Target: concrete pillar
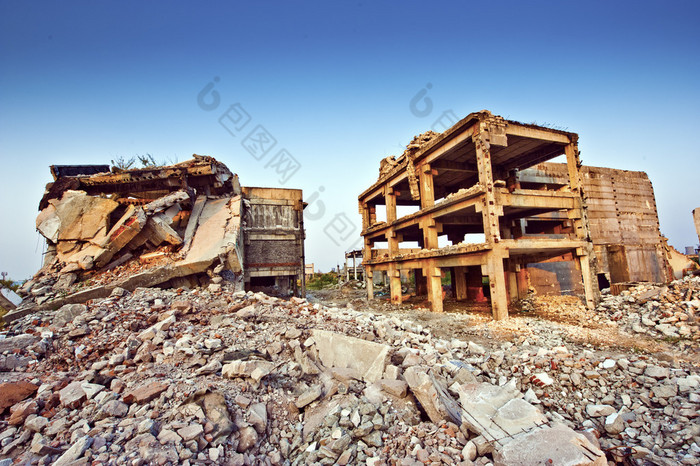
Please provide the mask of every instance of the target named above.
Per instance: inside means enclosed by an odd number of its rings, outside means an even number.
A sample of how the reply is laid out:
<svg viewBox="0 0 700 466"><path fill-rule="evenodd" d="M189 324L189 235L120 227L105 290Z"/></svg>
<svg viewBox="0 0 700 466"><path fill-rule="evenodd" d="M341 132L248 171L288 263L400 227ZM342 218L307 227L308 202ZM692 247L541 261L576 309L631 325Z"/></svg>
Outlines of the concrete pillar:
<svg viewBox="0 0 700 466"><path fill-rule="evenodd" d="M482 274L482 268L478 266L469 266L471 267L466 267L467 299L477 302L486 302L486 298L483 291Z"/></svg>
<svg viewBox="0 0 700 466"><path fill-rule="evenodd" d="M487 263L485 266L489 281L492 312L494 320L501 320L508 317L508 304L504 270L502 257L493 250L488 255Z"/></svg>
<svg viewBox="0 0 700 466"><path fill-rule="evenodd" d="M368 299L374 299L373 288L373 273L369 267L367 267L365 271L365 278L367 294Z"/></svg>
<svg viewBox="0 0 700 466"><path fill-rule="evenodd" d="M430 165L426 164L419 167L420 191L420 195L421 209L425 209L434 205L435 198L434 195L433 174Z"/></svg>
<svg viewBox="0 0 700 466"><path fill-rule="evenodd" d="M386 214L387 224L394 222L397 218L396 199L396 195L391 187L387 187L385 196L386 206Z"/></svg>
<svg viewBox="0 0 700 466"><path fill-rule="evenodd" d="M420 226L422 230L423 236L423 249L438 249L438 225L433 218L428 218L421 222Z"/></svg>
<svg viewBox="0 0 700 466"><path fill-rule="evenodd" d="M466 271L465 267L454 267L453 288L455 293L455 297L457 301L462 301L467 299L467 286Z"/></svg>
<svg viewBox="0 0 700 466"><path fill-rule="evenodd" d="M427 285L426 278L423 274L421 269L414 269L413 272L414 273L415 291L417 296L422 296L427 295Z"/></svg>
<svg viewBox="0 0 700 466"><path fill-rule="evenodd" d="M392 266L389 272L390 278L390 290L391 300L392 304L401 304L402 300L402 292L401 287L400 272Z"/></svg>
<svg viewBox="0 0 700 466"><path fill-rule="evenodd" d="M500 233L499 214L502 215L495 201L495 196L493 182L493 175L491 162L489 145L484 139L484 123L482 123L478 132L472 136L472 141L474 142L477 162L477 168L479 181L485 188L484 202L477 206L477 211L481 210L484 233L486 242L490 244L494 244L499 242L501 238Z"/></svg>
<svg viewBox="0 0 700 466"><path fill-rule="evenodd" d="M594 289L592 281L593 278L591 272L589 256L587 255L582 255L578 257L578 258L583 280L584 289L586 305L589 309L595 309L595 302Z"/></svg>
<svg viewBox="0 0 700 466"><path fill-rule="evenodd" d="M428 266L427 281L428 298L430 303L432 312L443 312L443 298L441 280L441 269L433 266Z"/></svg>

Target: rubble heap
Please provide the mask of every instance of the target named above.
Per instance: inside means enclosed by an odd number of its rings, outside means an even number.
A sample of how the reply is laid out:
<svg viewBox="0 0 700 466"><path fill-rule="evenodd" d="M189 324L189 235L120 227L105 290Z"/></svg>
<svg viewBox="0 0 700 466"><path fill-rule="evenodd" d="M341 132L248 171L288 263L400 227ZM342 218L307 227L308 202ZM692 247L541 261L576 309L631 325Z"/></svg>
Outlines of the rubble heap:
<svg viewBox="0 0 700 466"><path fill-rule="evenodd" d="M242 241L240 237L242 196L237 176L213 158L195 155L193 159L170 166L96 173L95 166L51 166L55 181L47 186L36 222L37 229L46 239L48 246L43 266L36 275L21 288L20 293L25 299L20 308L5 318L9 320L42 308L59 306L107 296L116 287L132 290L139 286L193 286L219 282L222 277L232 281L242 290ZM128 269L128 273L113 275L113 281L105 280L105 271Z"/></svg>
<svg viewBox="0 0 700 466"><path fill-rule="evenodd" d="M139 288L131 292L116 287L110 297L38 312L14 321L0 345L4 381L0 386L3 414L0 423L0 456L24 463L55 464L468 464L534 464L552 459L553 464L606 465L603 449L625 456L633 451L615 446L634 446L634 455L659 464L671 464L667 459L698 465L700 430L696 422L700 400L700 376L687 366L639 356L613 358L582 348L569 348L548 328L544 338L526 337L517 343L436 338L429 328L408 319L316 304L297 298L284 300L257 293L236 291L227 283L220 292Z"/></svg>
<svg viewBox="0 0 700 466"><path fill-rule="evenodd" d="M697 354L700 352L700 278L689 276L663 286L642 284L631 289L622 291L620 295L606 295L598 306L597 312L632 334L642 334L675 342L681 350Z"/></svg>

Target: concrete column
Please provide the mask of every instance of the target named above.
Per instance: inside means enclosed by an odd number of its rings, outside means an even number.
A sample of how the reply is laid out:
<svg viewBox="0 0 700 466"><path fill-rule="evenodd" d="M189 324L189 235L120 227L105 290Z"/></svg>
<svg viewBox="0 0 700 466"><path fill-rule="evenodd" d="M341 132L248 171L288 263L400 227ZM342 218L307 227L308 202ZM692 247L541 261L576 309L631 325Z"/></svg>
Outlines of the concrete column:
<svg viewBox="0 0 700 466"><path fill-rule="evenodd" d="M387 190L385 195L386 205L386 212L387 224L394 222L397 218L396 199L396 195L392 188L387 187Z"/></svg>
<svg viewBox="0 0 700 466"><path fill-rule="evenodd" d="M419 167L420 191L421 210L433 206L435 200L433 180L433 174L430 165L426 164Z"/></svg>
<svg viewBox="0 0 700 466"><path fill-rule="evenodd" d="M438 226L433 218L428 218L423 220L420 227L421 227L423 235L423 249L434 249L438 248Z"/></svg>
<svg viewBox="0 0 700 466"><path fill-rule="evenodd" d="M477 206L477 210L481 210L485 237L486 242L490 244L498 243L501 239L500 234L499 215L503 212L499 212L495 200L495 196L493 182L493 175L490 154L489 145L484 139L484 123L481 123L479 131L471 137L475 147L479 182L485 187L486 191L484 198L484 202Z"/></svg>
<svg viewBox="0 0 700 466"><path fill-rule="evenodd" d="M426 277L422 274L422 269L418 268L413 270L416 293L417 296L422 296L427 294L427 288Z"/></svg>
<svg viewBox="0 0 700 466"><path fill-rule="evenodd" d="M595 300L594 289L592 281L593 278L591 272L589 256L587 255L582 255L578 257L578 258L583 280L585 297L586 305L589 309L595 309Z"/></svg>
<svg viewBox="0 0 700 466"><path fill-rule="evenodd" d="M432 312L443 312L443 298L441 280L441 269L433 266L428 266L427 281L428 298L430 303Z"/></svg>
<svg viewBox="0 0 700 466"><path fill-rule="evenodd" d="M482 267L478 266L470 266L466 267L467 295L467 299L477 302L485 302L486 300L483 292L482 273Z"/></svg>
<svg viewBox="0 0 700 466"><path fill-rule="evenodd" d="M484 267L486 268L486 273L489 279L492 312L494 320L501 320L508 317L508 304L506 286L504 273L503 260L501 256L494 251L491 251L488 256L487 263Z"/></svg>
<svg viewBox="0 0 700 466"><path fill-rule="evenodd" d="M402 300L402 292L401 287L400 272L396 268L392 266L389 272L390 278L390 290L391 300L392 304L401 304Z"/></svg>
<svg viewBox="0 0 700 466"><path fill-rule="evenodd" d="M368 299L374 299L373 288L373 273L369 267L366 267L365 272L365 279Z"/></svg>
<svg viewBox="0 0 700 466"><path fill-rule="evenodd" d="M455 297L457 301L462 301L467 299L467 290L466 271L464 267L455 267L454 269L453 288L455 292Z"/></svg>

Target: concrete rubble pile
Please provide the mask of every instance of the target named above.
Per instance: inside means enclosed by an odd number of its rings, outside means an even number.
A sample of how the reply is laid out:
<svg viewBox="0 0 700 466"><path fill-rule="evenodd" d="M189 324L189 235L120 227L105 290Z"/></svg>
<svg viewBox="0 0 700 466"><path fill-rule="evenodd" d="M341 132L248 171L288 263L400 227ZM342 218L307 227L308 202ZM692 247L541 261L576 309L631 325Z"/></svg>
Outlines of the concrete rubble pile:
<svg viewBox="0 0 700 466"><path fill-rule="evenodd" d="M210 157L195 155L193 159L175 165L109 172L109 166L51 166L55 181L49 184L40 204L40 212L36 221L37 230L45 237L48 245L43 267L18 293L26 299L6 320L10 320L38 309L59 306L107 296L115 286L132 290L138 286L218 284L223 279L233 280L241 287L242 242L240 238L242 197L237 175L230 172L226 166ZM126 268L128 273L118 274Z"/></svg>
<svg viewBox="0 0 700 466"><path fill-rule="evenodd" d="M675 342L681 350L696 354L700 354L700 277L689 276L662 286L642 284L631 289L622 291L618 296L606 295L597 308L598 315L608 319L631 334L642 334L655 338Z"/></svg>
<svg viewBox="0 0 700 466"><path fill-rule="evenodd" d="M509 465L522 464L608 465L604 452L641 458L649 464L698 464L700 429L697 419L700 402L700 377L688 363L659 361L650 356L612 357L580 347L567 347L551 328L517 342L437 338L427 327L397 315L374 314L352 307L330 307L298 298L285 300L258 293L238 291L228 282L219 291L139 288L132 292L116 287L110 296L21 317L9 325L0 346L3 381L0 385L0 466L14 461L23 464L389 464L400 465L445 464Z"/></svg>

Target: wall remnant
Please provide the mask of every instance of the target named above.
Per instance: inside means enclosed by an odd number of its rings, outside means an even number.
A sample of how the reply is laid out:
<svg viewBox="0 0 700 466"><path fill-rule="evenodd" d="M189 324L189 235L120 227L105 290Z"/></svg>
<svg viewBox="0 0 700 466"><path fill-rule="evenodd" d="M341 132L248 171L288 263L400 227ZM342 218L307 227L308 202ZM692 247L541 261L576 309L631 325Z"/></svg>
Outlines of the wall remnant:
<svg viewBox="0 0 700 466"><path fill-rule="evenodd" d="M597 261L596 265L600 287L605 288L615 283L632 282L664 283L672 279L663 239L661 235L653 187L646 173L608 168L580 166L581 184L584 194L591 240L593 244ZM567 185L567 165L558 163L542 163L517 173L519 185L530 189L564 189ZM548 234L558 234L565 230L568 221L563 212L547 212L521 220L521 228L527 235ZM554 281L562 284L575 282L575 286L580 286L580 280L570 280L570 276L578 274L574 262L564 259L547 265L558 265L559 269L554 275ZM545 293L547 284L531 274L531 284L539 292Z"/></svg>

